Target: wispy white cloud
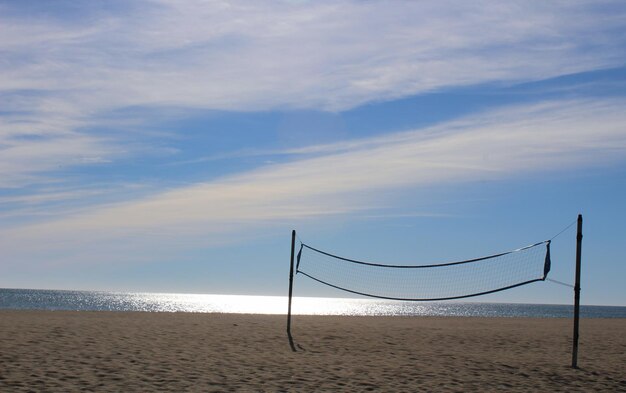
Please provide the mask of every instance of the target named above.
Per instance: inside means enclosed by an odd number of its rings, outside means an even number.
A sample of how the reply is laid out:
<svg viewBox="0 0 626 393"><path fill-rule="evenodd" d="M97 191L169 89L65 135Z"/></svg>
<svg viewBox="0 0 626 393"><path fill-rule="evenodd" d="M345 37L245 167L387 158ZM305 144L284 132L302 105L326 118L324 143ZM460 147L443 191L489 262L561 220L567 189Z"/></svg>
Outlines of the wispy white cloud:
<svg viewBox="0 0 626 393"><path fill-rule="evenodd" d="M151 1L131 12L99 15L88 25L67 20L3 18L4 33L0 46L9 58L26 58L18 65L10 61L4 64L0 85L7 89L39 89L66 92L68 99L97 110L110 107L153 104L236 110L265 109L284 106L330 109L344 109L369 101L405 96L439 88L487 82L533 80L570 73L623 65L626 59L621 50L626 39L610 35L621 27L626 11L592 2L511 3L491 2L404 2L391 7L385 2L311 2L296 4L277 2L185 2Z"/></svg>
<svg viewBox="0 0 626 393"><path fill-rule="evenodd" d="M140 199L93 209L89 212L50 222L2 229L0 241L4 253L54 252L68 260L66 252L77 253L87 250L122 250L128 254L132 249L171 250L180 247L193 247L222 239L233 232L262 227L269 227L356 213L367 215L386 204L389 190L411 190L419 196L419 189L426 186L443 186L486 180L506 180L526 174L542 174L580 167L609 165L624 159L626 151L626 113L621 110L626 104L623 99L553 102L513 107L470 117L427 129L393 134L349 143L319 146L319 156L273 165L206 183L175 189Z"/></svg>
<svg viewBox="0 0 626 393"><path fill-rule="evenodd" d="M0 118L0 187L11 187L45 180L38 175L55 171L56 167L112 160L136 152L122 140L99 137L82 131L101 122L108 112L131 106L149 106L236 110L263 110L281 108L310 108L337 111L367 102L385 100L446 88L490 82L511 83L624 65L626 61L623 27L626 11L620 2L573 1L563 2L520 2L474 1L400 2L391 7L385 2L281 2L159 1L143 1L121 10L97 8L87 3L76 6L86 15L64 16L62 10L28 14L9 12L15 5L0 5L0 24L0 96L4 111Z"/></svg>
<svg viewBox="0 0 626 393"><path fill-rule="evenodd" d="M78 190L80 191L41 192L35 195L24 195L0 197L0 205L5 204L26 204L30 205L39 204L47 202L62 201L71 200L103 194L103 190Z"/></svg>

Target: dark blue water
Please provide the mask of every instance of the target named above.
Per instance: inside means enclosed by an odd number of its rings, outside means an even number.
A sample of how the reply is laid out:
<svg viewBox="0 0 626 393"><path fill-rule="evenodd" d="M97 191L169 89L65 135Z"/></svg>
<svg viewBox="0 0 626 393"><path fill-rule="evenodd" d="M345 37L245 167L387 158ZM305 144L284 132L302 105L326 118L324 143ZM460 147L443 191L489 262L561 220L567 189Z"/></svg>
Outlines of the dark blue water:
<svg viewBox="0 0 626 393"><path fill-rule="evenodd" d="M15 289L0 289L0 309L27 310L123 311L174 312L208 312L270 314L287 314L287 297L276 296L173 294L74 291ZM383 316L469 316L492 317L537 317L542 318L563 317L568 318L573 316L573 305L567 305L480 303L446 302L405 302L380 300L332 298L294 297L292 307L292 313L303 315L360 315ZM581 318L626 318L626 307L608 306L581 306Z"/></svg>

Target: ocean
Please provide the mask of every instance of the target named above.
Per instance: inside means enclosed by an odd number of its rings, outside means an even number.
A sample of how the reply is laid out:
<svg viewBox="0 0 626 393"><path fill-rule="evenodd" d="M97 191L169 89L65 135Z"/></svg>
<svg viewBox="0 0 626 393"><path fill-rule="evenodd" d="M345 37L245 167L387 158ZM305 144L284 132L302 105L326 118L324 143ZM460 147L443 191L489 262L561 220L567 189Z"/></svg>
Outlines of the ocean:
<svg viewBox="0 0 626 393"><path fill-rule="evenodd" d="M178 312L223 313L287 314L287 298L283 296L217 295L203 294L138 293L120 292L15 289L14 289L0 289L0 309L23 310L111 311ZM352 315L375 316L446 316L568 318L573 316L573 305L488 303L470 302L411 302L365 299L294 297L292 303L292 315ZM626 307L614 306L597 306L581 305L581 318L626 318Z"/></svg>

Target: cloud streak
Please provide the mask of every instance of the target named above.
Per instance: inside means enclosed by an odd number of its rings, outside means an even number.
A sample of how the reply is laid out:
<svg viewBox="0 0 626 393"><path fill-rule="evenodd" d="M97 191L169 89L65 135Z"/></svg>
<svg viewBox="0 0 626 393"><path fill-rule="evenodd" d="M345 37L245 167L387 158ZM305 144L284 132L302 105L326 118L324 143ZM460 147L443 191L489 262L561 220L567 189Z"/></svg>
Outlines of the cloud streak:
<svg viewBox="0 0 626 393"><path fill-rule="evenodd" d="M315 2L295 4L279 2L180 2L152 1L123 14L102 13L92 19L92 24L59 22L52 19L33 19L3 18L6 34L0 45L8 58L25 60L4 63L1 84L7 90L40 89L66 95L66 100L96 109L134 105L177 105L213 109L242 110L293 107L338 110L350 108L369 101L402 97L441 88L489 82L534 80L572 73L623 65L625 59L621 49L626 43L609 35L621 28L625 11L616 5L603 7L594 2L540 3L461 2L403 3L390 8L385 2Z"/></svg>
<svg viewBox="0 0 626 393"><path fill-rule="evenodd" d="M58 220L2 230L0 240L4 252L21 254L35 251L61 253L66 261L68 251L118 249L175 249L179 247L193 247L213 241L219 242L234 232L354 214L366 214L389 203L389 190L411 190L418 198L420 187L444 186L481 181L500 181L530 174L556 173L573 168L610 165L622 161L626 151L626 114L621 110L626 104L622 98L607 100L551 102L506 108L429 128L354 141L318 146L315 150L319 156L273 165L206 183L180 188L137 200L94 208L89 212Z"/></svg>
<svg viewBox="0 0 626 393"><path fill-rule="evenodd" d="M0 54L0 96L4 111L0 116L0 187L18 187L47 180L40 175L55 172L59 166L77 166L110 161L142 152L126 145L124 138L105 138L85 131L99 125L110 112L129 107L167 107L241 111L298 108L339 111L369 102L393 99L448 88L485 83L514 83L624 65L626 40L621 32L626 9L618 2L531 2L509 3L487 1L469 2L401 2L390 8L386 2L297 2L143 1L132 7L114 5L109 8L94 8L87 3L75 6L76 18L67 18L61 10L24 15L13 11L11 4L0 5Z"/></svg>

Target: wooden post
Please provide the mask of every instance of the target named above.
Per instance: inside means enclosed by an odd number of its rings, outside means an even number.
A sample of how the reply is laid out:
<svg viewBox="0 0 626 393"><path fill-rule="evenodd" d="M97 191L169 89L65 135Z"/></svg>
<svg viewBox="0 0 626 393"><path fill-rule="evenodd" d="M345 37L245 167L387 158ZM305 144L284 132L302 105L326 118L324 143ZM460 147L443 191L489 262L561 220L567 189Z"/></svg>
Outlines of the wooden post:
<svg viewBox="0 0 626 393"><path fill-rule="evenodd" d="M296 231L294 230L292 231L291 248L290 268L289 279L289 286L288 303L287 326L287 332L290 344L292 351L296 351L291 333L291 312L292 294L293 286L294 264L295 245Z"/></svg>
<svg viewBox="0 0 626 393"><path fill-rule="evenodd" d="M579 321L580 299L580 294L581 286L580 288L581 265L581 250L583 234L582 233L582 215L579 214L577 224L577 235L576 258L576 267L574 293L574 320L573 341L572 364L572 368L577 368L578 343L579 339Z"/></svg>

